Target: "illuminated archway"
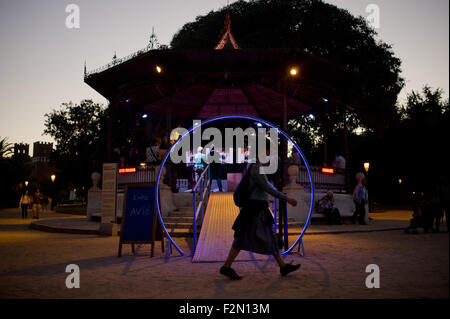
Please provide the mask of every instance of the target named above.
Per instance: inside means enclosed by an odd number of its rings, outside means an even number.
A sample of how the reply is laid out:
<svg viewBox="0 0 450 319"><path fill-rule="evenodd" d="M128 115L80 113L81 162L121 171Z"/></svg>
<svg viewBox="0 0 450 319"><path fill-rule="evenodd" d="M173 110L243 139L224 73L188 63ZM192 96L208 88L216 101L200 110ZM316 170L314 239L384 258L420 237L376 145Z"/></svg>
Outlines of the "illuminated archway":
<svg viewBox="0 0 450 319"><path fill-rule="evenodd" d="M158 216L164 231L168 239L181 255L185 255L181 248L176 245L166 228L161 214L159 198L159 186L162 170L173 148L187 135L191 133L194 129L198 129L202 125L217 121L228 119L245 119L265 124L267 126L275 129L294 145L293 146L301 157L307 170L310 183L310 190L311 194L310 205L307 219L302 231L294 243L285 251L280 254L284 255L290 253L297 244L301 245L302 238L309 224L312 212L314 199L314 190L312 178L308 163L304 155L301 150L293 140L282 130L276 126L264 120L249 116L239 115L230 115L226 116L221 116L209 119L203 122L199 125L191 128L185 133L174 143L165 156L161 164L161 167L158 173L156 185L156 205L158 213Z"/></svg>

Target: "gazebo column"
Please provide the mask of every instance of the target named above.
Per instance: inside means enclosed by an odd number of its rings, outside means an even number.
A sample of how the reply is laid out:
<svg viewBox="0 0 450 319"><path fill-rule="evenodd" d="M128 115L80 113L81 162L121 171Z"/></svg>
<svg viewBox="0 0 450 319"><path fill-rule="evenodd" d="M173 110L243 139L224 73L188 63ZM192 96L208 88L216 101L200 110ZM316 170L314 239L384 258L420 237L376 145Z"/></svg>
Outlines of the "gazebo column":
<svg viewBox="0 0 450 319"><path fill-rule="evenodd" d="M107 109L107 157L106 157L108 162L111 162L112 158L112 150L113 152L112 143L113 136L114 114L114 108L116 108L122 94L122 92L119 92L110 102Z"/></svg>
<svg viewBox="0 0 450 319"><path fill-rule="evenodd" d="M345 179L347 191L350 191L350 178L349 174L350 160L349 156L348 137L347 121L346 112L346 108L347 107L343 106L343 114L344 134L344 146L345 160L346 158L345 164L346 162L345 171Z"/></svg>
<svg viewBox="0 0 450 319"><path fill-rule="evenodd" d="M323 142L324 162L324 166L328 165L327 164L327 160L328 156L327 151L327 128L328 120L327 122L328 114L328 107L326 103L322 112L321 121L321 122L323 134Z"/></svg>
<svg viewBox="0 0 450 319"><path fill-rule="evenodd" d="M111 103L110 103L107 109L107 118L108 116L107 124L107 161L110 162L111 162L112 158L112 136L113 116L112 107Z"/></svg>
<svg viewBox="0 0 450 319"><path fill-rule="evenodd" d="M176 91L174 87L173 83L171 84L172 90L172 94L169 95L167 109L167 141L166 146L167 150L169 150L171 146L170 145L170 137L172 129L172 98ZM168 178L167 180L171 190L174 191L176 190L176 182L177 178L176 175L176 171L170 161L169 160L169 165L166 165L165 174ZM163 177L164 179L164 174Z"/></svg>
<svg viewBox="0 0 450 319"><path fill-rule="evenodd" d="M283 164L282 167L282 178L281 185L278 187L282 187L287 184L288 178L287 180L288 174L288 162L287 158L288 148L287 140L286 138L282 138L282 156L281 156ZM283 105L283 126L282 128L284 132L287 132L287 104L286 87L286 83L284 84Z"/></svg>

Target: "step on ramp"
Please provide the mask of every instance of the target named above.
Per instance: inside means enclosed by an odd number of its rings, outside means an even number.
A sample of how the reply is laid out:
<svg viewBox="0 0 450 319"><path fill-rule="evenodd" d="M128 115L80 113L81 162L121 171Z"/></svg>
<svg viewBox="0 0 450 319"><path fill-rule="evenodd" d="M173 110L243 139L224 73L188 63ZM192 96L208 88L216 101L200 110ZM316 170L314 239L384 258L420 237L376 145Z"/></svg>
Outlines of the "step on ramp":
<svg viewBox="0 0 450 319"><path fill-rule="evenodd" d="M234 232L232 226L239 212L239 208L234 204L233 197L233 193L211 193L208 203L196 249L192 262L224 262L227 257L233 241ZM270 256L253 253L242 250L234 261L246 261L259 260L266 261Z"/></svg>

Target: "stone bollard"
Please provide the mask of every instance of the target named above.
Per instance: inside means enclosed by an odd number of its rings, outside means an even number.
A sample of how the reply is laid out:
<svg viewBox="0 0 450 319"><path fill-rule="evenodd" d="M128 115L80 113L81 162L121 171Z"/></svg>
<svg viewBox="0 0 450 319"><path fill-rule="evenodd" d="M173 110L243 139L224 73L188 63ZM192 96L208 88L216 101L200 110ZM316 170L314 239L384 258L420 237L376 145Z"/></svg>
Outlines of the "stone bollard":
<svg viewBox="0 0 450 319"><path fill-rule="evenodd" d="M97 217L101 217L101 190L98 186L99 181L101 176L99 172L93 172L91 175L91 180L92 178L93 185L88 191L87 214L87 218L91 221L93 216Z"/></svg>
<svg viewBox="0 0 450 319"><path fill-rule="evenodd" d="M177 208L174 204L173 194L170 187L162 182L166 173L166 168L164 167L163 166L161 176L161 180L159 186L161 209L161 213L164 217L169 215L169 213L177 209ZM157 167L159 173L159 166Z"/></svg>
<svg viewBox="0 0 450 319"><path fill-rule="evenodd" d="M295 219L295 222L305 223L308 216L308 208L305 202L305 194L304 189L301 185L296 183L296 181L299 171L298 165L290 165L288 168L288 175L289 183L283 188L283 192L287 194L288 197L296 199L297 203L296 208L288 204L287 207L287 216Z"/></svg>

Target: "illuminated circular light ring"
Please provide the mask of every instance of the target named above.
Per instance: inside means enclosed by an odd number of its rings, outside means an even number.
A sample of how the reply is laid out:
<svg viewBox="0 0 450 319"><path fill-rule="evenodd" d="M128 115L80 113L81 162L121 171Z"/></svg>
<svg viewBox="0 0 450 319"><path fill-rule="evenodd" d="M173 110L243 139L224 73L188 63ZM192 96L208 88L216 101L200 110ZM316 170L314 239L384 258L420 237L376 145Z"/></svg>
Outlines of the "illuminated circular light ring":
<svg viewBox="0 0 450 319"><path fill-rule="evenodd" d="M303 153L297 145L283 130L268 122L254 117L241 115L230 115L226 116L221 116L209 119L196 126L192 127L186 132L174 143L165 156L158 173L156 185L156 205L158 212L158 216L165 233L168 239L175 247L182 256L184 253L173 240L166 228L162 218L159 199L159 184L162 170L173 148L187 135L200 126L212 122L227 119L246 119L259 122L275 129L291 142L304 162L307 170L310 183L310 188L311 196L308 216L304 227L301 233L291 247L280 254L284 255L290 253L292 250L299 242L302 238L309 224L312 212L314 197L314 191L312 177L308 163Z"/></svg>

